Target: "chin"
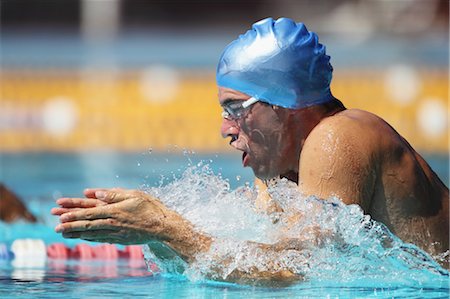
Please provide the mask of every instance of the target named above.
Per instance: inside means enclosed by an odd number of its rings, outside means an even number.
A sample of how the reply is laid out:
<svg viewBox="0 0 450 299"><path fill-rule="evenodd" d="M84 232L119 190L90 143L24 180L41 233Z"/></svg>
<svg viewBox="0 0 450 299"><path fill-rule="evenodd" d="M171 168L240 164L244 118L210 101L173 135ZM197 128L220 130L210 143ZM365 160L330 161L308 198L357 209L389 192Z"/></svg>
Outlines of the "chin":
<svg viewBox="0 0 450 299"><path fill-rule="evenodd" d="M255 176L259 179L262 180L269 180L279 176L280 175L264 167L251 167Z"/></svg>

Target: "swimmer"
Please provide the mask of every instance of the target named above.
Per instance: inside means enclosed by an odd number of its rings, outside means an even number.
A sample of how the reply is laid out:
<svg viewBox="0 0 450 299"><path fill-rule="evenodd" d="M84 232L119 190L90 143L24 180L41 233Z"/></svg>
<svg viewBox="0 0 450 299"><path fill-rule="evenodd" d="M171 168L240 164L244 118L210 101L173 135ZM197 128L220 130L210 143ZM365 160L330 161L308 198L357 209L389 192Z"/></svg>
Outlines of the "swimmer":
<svg viewBox="0 0 450 299"><path fill-rule="evenodd" d="M270 200L264 191L270 179L284 177L298 184L299 193L325 199L336 196L346 204L356 204L375 220L383 223L395 234L405 242L413 243L433 255L449 250L449 199L448 189L424 160L396 130L378 116L358 109L347 109L330 91L332 68L323 46L315 33L308 31L304 24L285 18L275 20L268 18L254 24L252 29L228 45L221 56L217 70L217 78L219 102L223 109L222 136L230 139L230 145L241 152L243 166L252 168L256 178L255 185L259 187L258 206L268 210L280 209L269 204ZM84 198L61 198L56 202L60 207L52 209L52 214L60 216L61 223L54 229L67 238L79 238L91 241L127 244L145 244L156 241L166 245L189 263L194 261L197 254L208 250L212 243L213 238L199 231L179 214L167 208L156 198L137 190L107 189L86 189ZM228 280L235 281L247 277L287 281L298 278L292 273L274 270L270 273L231 273ZM297 239L283 240L274 245L259 244L265 250L274 251L301 246L302 236Z"/></svg>
<svg viewBox="0 0 450 299"><path fill-rule="evenodd" d="M12 191L7 188L4 184L0 183L0 222L3 221L7 223L13 223L17 221L23 221L32 223L36 223L38 220L27 208L20 198Z"/></svg>

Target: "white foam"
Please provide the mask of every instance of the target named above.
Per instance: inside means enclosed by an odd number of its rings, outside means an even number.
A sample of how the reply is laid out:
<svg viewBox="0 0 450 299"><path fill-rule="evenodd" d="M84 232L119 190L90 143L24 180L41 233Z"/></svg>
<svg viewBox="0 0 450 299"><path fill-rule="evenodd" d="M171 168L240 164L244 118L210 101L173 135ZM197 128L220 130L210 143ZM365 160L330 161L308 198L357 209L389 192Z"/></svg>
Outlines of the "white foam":
<svg viewBox="0 0 450 299"><path fill-rule="evenodd" d="M383 280L391 280L393 276L402 281L425 283L449 274L428 255L413 245L406 244L390 233L385 226L372 220L356 205L345 205L335 198L323 200L312 197L305 197L300 194L297 185L284 179L273 181L268 190L272 198L282 207L285 212L270 216L258 213L254 204L256 193L255 189L245 186L231 191L227 181L212 173L207 165L199 165L187 169L180 178L165 186L147 189L147 191L192 222L200 230L216 238L209 252L198 255L195 263L188 265L185 273L192 281L207 278L224 279L235 270L243 272L288 270L309 280L345 281L358 280L363 275L366 279ZM286 239L291 239L290 248L281 246L279 250L262 250L260 243L265 244L270 247ZM290 218L300 216L293 226ZM279 220L273 223L274 218Z"/></svg>

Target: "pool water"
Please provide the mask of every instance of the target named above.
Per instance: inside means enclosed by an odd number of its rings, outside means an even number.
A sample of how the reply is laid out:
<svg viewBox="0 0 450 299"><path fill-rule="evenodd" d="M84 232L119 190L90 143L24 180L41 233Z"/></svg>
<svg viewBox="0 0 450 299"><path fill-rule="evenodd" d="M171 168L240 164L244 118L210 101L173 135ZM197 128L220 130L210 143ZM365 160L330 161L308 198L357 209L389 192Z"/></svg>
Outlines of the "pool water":
<svg viewBox="0 0 450 299"><path fill-rule="evenodd" d="M174 273L149 273L143 260L47 260L43 265L18 265L9 260L0 260L0 298L59 298L63 296L69 298L103 297L108 298L138 297L159 298L232 298L237 297L260 298L393 298L449 298L449 279L448 272L429 261L427 256L412 257L412 262L405 263L402 259L409 251L389 253L374 247L375 252L373 256L357 246L348 251L341 251L332 246L325 248L322 255L313 253L311 265L316 265L315 270L309 265L303 269L310 276L306 281L287 287L248 286L210 281L200 275L210 270L211 256L203 256L199 263L182 275ZM242 168L239 155L200 155L184 152L121 154L110 152L99 153L57 154L53 153L1 154L1 167L0 180L22 197L28 206L41 219L38 224L17 223L9 225L0 222L0 242L10 246L14 240L26 238L41 239L47 244L62 242L71 249L78 244L88 242L64 239L52 231L58 220L48 213L55 199L61 196L79 196L85 187L109 187L142 188L154 193L160 192L166 203L183 212L183 203L171 198L170 194L186 194L186 181L193 197L181 198L195 211L184 215L200 227L204 226L211 233L225 237L232 232L240 235L241 241L229 240L234 247L226 241L214 252L225 255L240 255L245 248L239 245L242 240L266 241L259 232L275 229L267 224L267 219L255 218L249 214L242 214L246 219L239 224L245 229L239 228L219 213L227 202L235 203L235 210L228 211L240 216L239 206L248 204L242 195L252 180L251 170ZM448 179L448 157L435 155L425 157L447 185ZM208 211L213 217L199 213L205 204L205 192L216 192L226 190L216 206L208 206ZM339 212L349 216L349 220L359 221L358 211L337 208ZM329 212L336 213L336 207L330 205ZM370 243L369 235L363 232L363 237ZM354 236L349 235L347 246ZM349 231L339 231L343 236ZM399 248L408 247L400 243ZM366 262L361 257L372 260ZM209 170L203 170L206 164ZM193 167L198 169L191 173ZM381 227L370 224L377 229Z"/></svg>
<svg viewBox="0 0 450 299"><path fill-rule="evenodd" d="M211 282L203 283L193 283L181 277L152 276L130 276L125 266L113 265L119 268L117 277L108 277L93 274L84 276L72 270L56 271L46 268L41 270L45 272L45 279L41 280L25 279L6 277L10 272L2 266L0 283L1 285L0 294L2 298L118 298L356 298L448 298L448 288L428 288L420 286L412 287L377 285L365 283L350 285L343 285L304 283L295 286L283 288L270 288Z"/></svg>

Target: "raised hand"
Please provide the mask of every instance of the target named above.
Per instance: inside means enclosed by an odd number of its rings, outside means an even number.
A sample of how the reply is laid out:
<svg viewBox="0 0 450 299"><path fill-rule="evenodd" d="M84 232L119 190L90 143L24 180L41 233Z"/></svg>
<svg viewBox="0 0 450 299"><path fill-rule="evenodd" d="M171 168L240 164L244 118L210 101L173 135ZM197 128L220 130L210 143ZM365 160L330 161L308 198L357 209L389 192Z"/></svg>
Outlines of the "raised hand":
<svg viewBox="0 0 450 299"><path fill-rule="evenodd" d="M118 188L114 189L110 189L99 188L95 189L84 189L84 195L88 198L59 198L56 202L60 207L50 209L53 215L60 216L65 213L71 212L72 211L76 211L85 208L90 208L107 204L105 201L98 199L95 195L96 192L100 192L97 194L101 195L101 192L105 192L108 190L123 190Z"/></svg>
<svg viewBox="0 0 450 299"><path fill-rule="evenodd" d="M55 231L62 234L66 238L78 238L90 241L125 244L143 244L153 241L161 241L175 250L186 259L190 259L207 245L209 238L194 231L193 226L177 213L167 208L157 199L143 192L135 190L111 189L86 189L84 193L87 198L59 198L56 203L61 207L52 209L52 214L59 215L61 224L56 226Z"/></svg>

